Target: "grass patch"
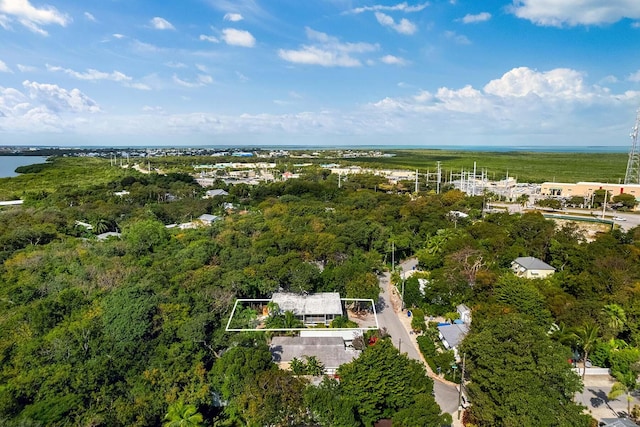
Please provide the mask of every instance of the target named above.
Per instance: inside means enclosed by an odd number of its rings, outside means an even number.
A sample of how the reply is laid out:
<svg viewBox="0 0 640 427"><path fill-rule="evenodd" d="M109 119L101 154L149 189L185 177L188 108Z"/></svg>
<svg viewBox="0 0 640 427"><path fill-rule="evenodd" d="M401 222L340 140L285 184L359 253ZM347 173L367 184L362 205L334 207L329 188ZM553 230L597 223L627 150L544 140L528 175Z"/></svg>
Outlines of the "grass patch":
<svg viewBox="0 0 640 427"><path fill-rule="evenodd" d="M418 169L422 172L430 171L435 172L439 160L443 171L448 176L450 172L459 173L462 168L471 172L475 160L478 173L483 169L487 171L489 179L496 180L505 178L507 174L512 177L517 177L519 182L527 182L538 183L547 181L566 182L591 181L616 183L624 178L628 156L624 153L556 153L534 152L483 152L440 150L393 150L394 157L381 158L377 157L350 159L341 159L339 163L356 164L370 167L387 168Z"/></svg>

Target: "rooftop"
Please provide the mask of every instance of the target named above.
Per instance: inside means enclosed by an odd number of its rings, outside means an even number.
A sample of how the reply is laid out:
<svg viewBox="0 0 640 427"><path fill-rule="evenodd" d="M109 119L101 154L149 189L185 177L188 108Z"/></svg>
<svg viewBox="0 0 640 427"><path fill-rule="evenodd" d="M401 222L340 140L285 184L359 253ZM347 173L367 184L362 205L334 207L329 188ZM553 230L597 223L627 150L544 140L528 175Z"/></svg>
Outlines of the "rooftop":
<svg viewBox="0 0 640 427"><path fill-rule="evenodd" d="M290 311L297 315L313 315L326 314L343 315L342 305L339 293L335 292L308 294L310 295L302 295L291 293L278 292L273 294L271 301L277 303L281 311Z"/></svg>
<svg viewBox="0 0 640 427"><path fill-rule="evenodd" d="M550 270L555 271L555 268L551 266L543 261L537 258L533 257L518 257L513 262L520 265L528 270Z"/></svg>
<svg viewBox="0 0 640 427"><path fill-rule="evenodd" d="M343 339L339 337L273 337L270 348L275 363L290 362L293 358L302 359L306 356L314 356L327 368L336 368L345 363L349 363L359 355L358 351L346 348Z"/></svg>
<svg viewBox="0 0 640 427"><path fill-rule="evenodd" d="M437 326L440 333L447 342L451 348L458 346L469 332L468 326L464 324L452 324L448 325Z"/></svg>

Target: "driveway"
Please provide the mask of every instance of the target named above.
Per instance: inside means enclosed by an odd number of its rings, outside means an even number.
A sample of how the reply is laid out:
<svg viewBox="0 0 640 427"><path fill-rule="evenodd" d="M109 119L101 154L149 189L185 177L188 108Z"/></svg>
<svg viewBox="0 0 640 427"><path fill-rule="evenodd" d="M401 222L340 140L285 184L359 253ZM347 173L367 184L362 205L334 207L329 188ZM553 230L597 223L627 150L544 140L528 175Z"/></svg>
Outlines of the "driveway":
<svg viewBox="0 0 640 427"><path fill-rule="evenodd" d="M623 395L614 400L609 400L607 397L615 380L608 375L586 375L584 383L584 388L582 392L576 394L576 402L582 404L586 407L593 417L597 419L618 417L627 415L627 404L626 395ZM640 405L640 400L637 395L632 395L631 409L635 405Z"/></svg>
<svg viewBox="0 0 640 427"><path fill-rule="evenodd" d="M384 272L379 278L381 292L377 308L380 327L385 327L390 335L393 343L402 353L406 353L408 357L424 364L429 374L434 380L434 387L435 399L442 411L450 413L454 420L453 426L462 426L458 419L458 392L455 386L442 381L432 373L419 352L416 341L416 335L409 335L410 325L409 317L405 319L406 313L401 311L400 303L396 295L392 295L389 272ZM403 272L407 272L413 269L417 264L417 259L410 259L399 264Z"/></svg>

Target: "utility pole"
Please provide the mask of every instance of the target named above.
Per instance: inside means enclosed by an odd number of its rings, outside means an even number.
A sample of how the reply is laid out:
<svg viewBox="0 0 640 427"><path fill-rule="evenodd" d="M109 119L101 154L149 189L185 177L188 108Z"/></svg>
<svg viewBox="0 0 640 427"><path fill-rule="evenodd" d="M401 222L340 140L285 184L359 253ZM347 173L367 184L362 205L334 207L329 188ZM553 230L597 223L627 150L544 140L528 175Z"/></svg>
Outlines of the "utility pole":
<svg viewBox="0 0 640 427"><path fill-rule="evenodd" d="M604 191L605 191L603 206L602 217L603 220L605 216L606 207L608 196L608 190L605 189Z"/></svg>
<svg viewBox="0 0 640 427"><path fill-rule="evenodd" d="M464 386L464 382L465 368L466 353L464 353L463 356L463 361L461 373L461 379L459 388L458 405L458 419L460 419L461 412L461 408L462 390Z"/></svg>
<svg viewBox="0 0 640 427"><path fill-rule="evenodd" d="M401 270L402 276L402 305L401 309L404 310L405 308L404 296L405 284L405 278L404 267L401 266L402 272Z"/></svg>

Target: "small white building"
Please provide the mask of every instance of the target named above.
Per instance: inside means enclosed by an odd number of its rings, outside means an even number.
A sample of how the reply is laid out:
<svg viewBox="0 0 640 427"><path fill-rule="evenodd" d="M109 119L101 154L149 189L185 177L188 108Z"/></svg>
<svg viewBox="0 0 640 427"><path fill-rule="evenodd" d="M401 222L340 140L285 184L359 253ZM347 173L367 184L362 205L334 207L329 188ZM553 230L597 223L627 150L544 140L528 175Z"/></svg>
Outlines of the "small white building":
<svg viewBox="0 0 640 427"><path fill-rule="evenodd" d="M306 325L312 325L323 324L328 326L337 316L343 316L342 302L339 293L335 292L319 293L305 295L301 295L292 293L278 292L273 294L271 301L277 304L281 311L291 311L300 320Z"/></svg>
<svg viewBox="0 0 640 427"><path fill-rule="evenodd" d="M198 217L198 220L204 225L210 225L214 222L221 219L219 216L208 214L203 214Z"/></svg>
<svg viewBox="0 0 640 427"><path fill-rule="evenodd" d="M471 324L471 309L467 306L463 304L461 304L456 307L456 310L459 315L459 319L465 324Z"/></svg>
<svg viewBox="0 0 640 427"><path fill-rule="evenodd" d="M518 257L511 264L511 268L514 274L520 277L528 278L529 279L544 278L553 274L556 269L538 258L532 257Z"/></svg>
<svg viewBox="0 0 640 427"><path fill-rule="evenodd" d="M212 190L207 190L204 195L203 198L212 198L220 196L226 196L230 193L222 189L214 189Z"/></svg>

